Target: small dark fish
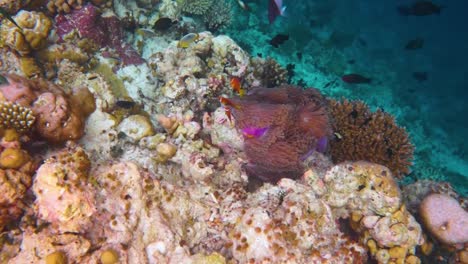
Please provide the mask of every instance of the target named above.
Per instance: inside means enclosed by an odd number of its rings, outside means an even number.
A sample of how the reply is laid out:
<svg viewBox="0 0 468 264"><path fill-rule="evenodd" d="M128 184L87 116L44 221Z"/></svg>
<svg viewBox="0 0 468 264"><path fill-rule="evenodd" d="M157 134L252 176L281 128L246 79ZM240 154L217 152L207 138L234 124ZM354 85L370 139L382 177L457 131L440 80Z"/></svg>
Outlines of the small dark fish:
<svg viewBox="0 0 468 264"><path fill-rule="evenodd" d="M351 74L347 74L342 76L341 78L344 82L352 84L356 84L369 83L371 82L371 78L368 78L361 75L359 74L353 73Z"/></svg>
<svg viewBox="0 0 468 264"><path fill-rule="evenodd" d="M158 19L153 26L153 27L155 30L164 31L168 29L177 22L169 18L166 17L162 17Z"/></svg>
<svg viewBox="0 0 468 264"><path fill-rule="evenodd" d="M333 80L325 84L326 85L322 88L324 89L329 87L335 84L336 82L336 80Z"/></svg>
<svg viewBox="0 0 468 264"><path fill-rule="evenodd" d="M273 47L277 48L282 44L289 39L289 35L285 34L277 34L276 36L272 38L269 42Z"/></svg>
<svg viewBox="0 0 468 264"><path fill-rule="evenodd" d="M11 22L17 27L22 30L22 29L15 21L11 16L4 8L0 7L0 14L10 21Z"/></svg>
<svg viewBox="0 0 468 264"><path fill-rule="evenodd" d="M424 45L424 39L422 38L418 38L407 41L409 42L405 45L405 49L408 50L412 50L421 49Z"/></svg>
<svg viewBox="0 0 468 264"><path fill-rule="evenodd" d="M257 56L261 58L262 58L263 54L261 53L257 53Z"/></svg>
<svg viewBox="0 0 468 264"><path fill-rule="evenodd" d="M132 101L122 100L120 100L116 102L116 105L121 108L128 109L130 109L134 107L136 103Z"/></svg>
<svg viewBox="0 0 468 264"><path fill-rule="evenodd" d="M302 52L297 52L296 55L299 60L302 60Z"/></svg>
<svg viewBox="0 0 468 264"><path fill-rule="evenodd" d="M437 5L430 1L422 0L420 1L415 2L411 5L403 5L397 6L397 9L400 14L404 16L426 16L434 14L440 14L442 9L445 7L443 6Z"/></svg>
<svg viewBox="0 0 468 264"><path fill-rule="evenodd" d="M349 64L354 64L355 62L355 60L353 59L351 59L347 61Z"/></svg>
<svg viewBox="0 0 468 264"><path fill-rule="evenodd" d="M367 42L362 38L360 36L357 40L361 46L366 47L367 46Z"/></svg>
<svg viewBox="0 0 468 264"><path fill-rule="evenodd" d="M412 77L413 75L413 78L420 82L426 81L428 78L428 73L426 72L413 72Z"/></svg>

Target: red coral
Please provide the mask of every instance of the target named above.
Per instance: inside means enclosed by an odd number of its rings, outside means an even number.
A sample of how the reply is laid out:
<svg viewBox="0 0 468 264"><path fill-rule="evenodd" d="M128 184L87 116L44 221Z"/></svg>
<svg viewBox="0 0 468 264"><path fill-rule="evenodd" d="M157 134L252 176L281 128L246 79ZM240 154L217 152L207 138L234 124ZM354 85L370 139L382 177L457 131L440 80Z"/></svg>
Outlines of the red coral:
<svg viewBox="0 0 468 264"><path fill-rule="evenodd" d="M275 88L256 88L242 99L232 99L233 105L229 107L236 121L236 128L242 131L245 136L244 149L249 161L246 169L248 174L259 178L265 181L275 182L284 177L295 178L301 175L303 171L301 160L312 150L316 148L318 139L326 137L331 133L327 113L324 107L324 99L316 89L303 89L288 85Z"/></svg>
<svg viewBox="0 0 468 264"><path fill-rule="evenodd" d="M124 42L124 37L125 39L123 28L118 18L114 15L101 15L97 7L91 4L88 4L80 9L75 9L69 14L61 14L56 17L56 23L57 33L62 41L67 34L77 31L80 37L89 39L95 42L100 47L108 47L116 50L120 57L124 65L141 64L145 62L138 53L128 44Z"/></svg>

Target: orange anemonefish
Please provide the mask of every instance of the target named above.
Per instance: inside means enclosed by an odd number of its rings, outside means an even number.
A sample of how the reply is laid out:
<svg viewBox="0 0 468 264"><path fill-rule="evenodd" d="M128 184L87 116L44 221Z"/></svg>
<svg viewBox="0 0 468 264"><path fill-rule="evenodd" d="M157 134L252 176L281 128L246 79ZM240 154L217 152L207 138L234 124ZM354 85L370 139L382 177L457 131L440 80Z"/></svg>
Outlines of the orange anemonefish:
<svg viewBox="0 0 468 264"><path fill-rule="evenodd" d="M230 80L230 84L233 90L241 96L241 97L245 95L246 92L245 91L241 86L241 81L239 77L232 76Z"/></svg>

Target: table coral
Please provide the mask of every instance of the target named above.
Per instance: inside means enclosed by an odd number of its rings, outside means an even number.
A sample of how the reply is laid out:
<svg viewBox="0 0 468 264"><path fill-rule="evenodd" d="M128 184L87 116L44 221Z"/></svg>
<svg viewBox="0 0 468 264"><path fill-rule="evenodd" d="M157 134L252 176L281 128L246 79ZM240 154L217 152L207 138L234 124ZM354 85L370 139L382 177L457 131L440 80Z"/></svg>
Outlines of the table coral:
<svg viewBox="0 0 468 264"><path fill-rule="evenodd" d="M0 33L5 44L23 55L28 54L32 51L42 49L45 45L49 34L52 28L52 20L42 13L39 12L22 10L13 17L16 22L21 28L21 29L9 21L1 24Z"/></svg>

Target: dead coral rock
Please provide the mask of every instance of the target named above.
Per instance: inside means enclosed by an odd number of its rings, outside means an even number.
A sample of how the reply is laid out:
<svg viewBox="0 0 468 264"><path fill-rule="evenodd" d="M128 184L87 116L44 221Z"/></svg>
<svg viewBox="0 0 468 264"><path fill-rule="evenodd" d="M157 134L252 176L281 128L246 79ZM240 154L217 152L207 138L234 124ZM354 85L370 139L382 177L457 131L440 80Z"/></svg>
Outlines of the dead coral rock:
<svg viewBox="0 0 468 264"><path fill-rule="evenodd" d="M57 153L50 158L37 170L33 188L34 193L36 197L35 206L38 218L51 223L55 228L61 232L80 232L86 229L91 222L89 217L95 212L94 195L91 187L87 180L90 162L83 149L70 144L67 148Z"/></svg>
<svg viewBox="0 0 468 264"><path fill-rule="evenodd" d="M394 117L380 110L372 113L367 105L360 101L356 101L352 102L345 100L341 102L334 100L329 100L329 107L332 120L332 126L335 133L335 138L330 141L330 152L332 159L335 163L346 161L355 161L364 160L383 165L389 168L397 178L401 178L410 172L410 167L412 163L414 147L411 143L405 128L399 127L396 123Z"/></svg>
<svg viewBox="0 0 468 264"><path fill-rule="evenodd" d="M450 245L468 243L468 212L461 207L457 200L447 195L439 194L431 194L424 199L420 206L420 214L425 225L436 238L443 243Z"/></svg>
<svg viewBox="0 0 468 264"><path fill-rule="evenodd" d="M339 164L331 168L326 174L323 180L328 190L327 195L323 198L336 210L345 209L345 212L339 212L339 215L346 217L349 212L359 213L361 215L379 215L383 216L395 212L401 205L400 191L396 182L388 168L380 165L362 161L358 162L347 162Z"/></svg>
<svg viewBox="0 0 468 264"><path fill-rule="evenodd" d="M5 226L18 218L23 212L24 205L22 199L27 190L31 185L32 180L30 176L24 173L14 170L8 169L6 170L0 169L0 193L2 194L0 197L0 230L3 230Z"/></svg>

